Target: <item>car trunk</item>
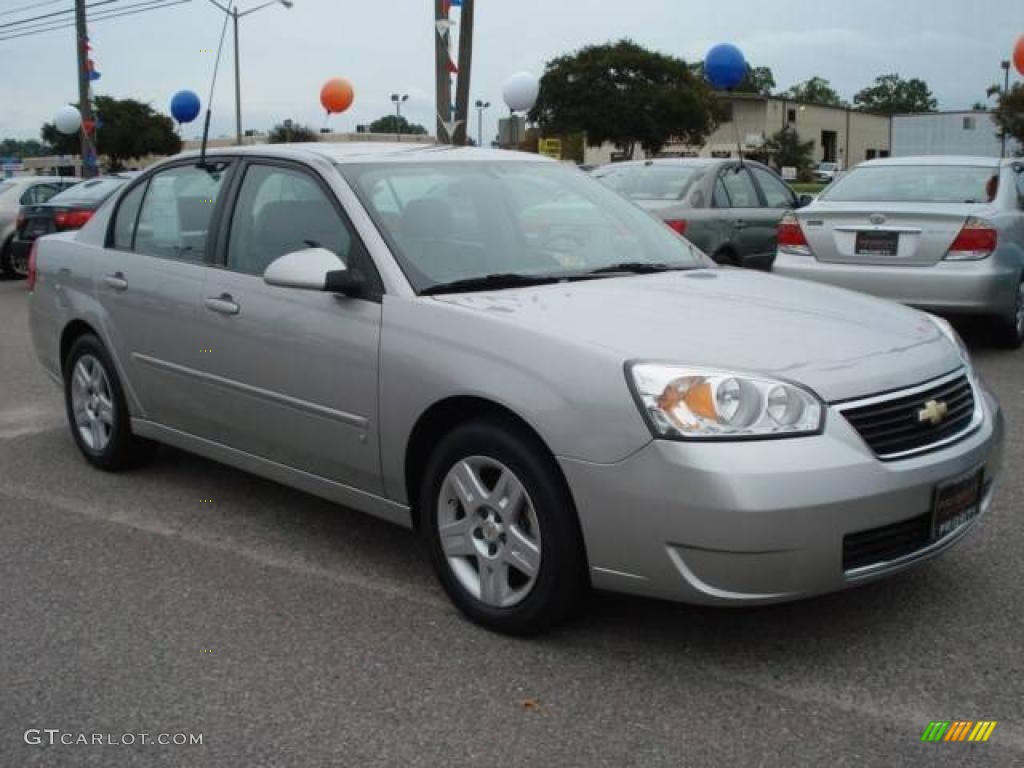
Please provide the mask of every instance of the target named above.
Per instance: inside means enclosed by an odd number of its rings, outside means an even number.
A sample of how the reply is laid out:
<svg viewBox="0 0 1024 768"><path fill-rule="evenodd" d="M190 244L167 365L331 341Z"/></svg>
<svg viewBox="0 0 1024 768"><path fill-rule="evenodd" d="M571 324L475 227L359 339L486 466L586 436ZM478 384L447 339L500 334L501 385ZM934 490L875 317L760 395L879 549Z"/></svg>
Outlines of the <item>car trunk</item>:
<svg viewBox="0 0 1024 768"><path fill-rule="evenodd" d="M18 231L19 240L32 241L41 236L53 233L58 231L55 221L56 213L71 210L70 208L45 205L40 205L23 208L21 213L22 221Z"/></svg>
<svg viewBox="0 0 1024 768"><path fill-rule="evenodd" d="M808 243L818 261L832 263L907 266L927 266L935 264L943 259L970 215L977 215L976 211L968 211L964 204L908 203L904 204L890 203L868 204L858 203L820 203L811 210L798 212L798 217Z"/></svg>

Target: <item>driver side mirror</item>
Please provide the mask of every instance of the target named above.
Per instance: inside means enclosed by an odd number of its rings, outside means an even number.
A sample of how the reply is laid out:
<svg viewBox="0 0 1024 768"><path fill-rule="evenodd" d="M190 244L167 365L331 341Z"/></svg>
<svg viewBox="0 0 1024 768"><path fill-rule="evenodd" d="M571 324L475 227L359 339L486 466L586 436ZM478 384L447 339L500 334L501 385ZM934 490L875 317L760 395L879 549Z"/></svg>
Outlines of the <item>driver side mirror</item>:
<svg viewBox="0 0 1024 768"><path fill-rule="evenodd" d="M802 208L810 205L815 200L815 196L808 194L799 194L797 201L797 207Z"/></svg>
<svg viewBox="0 0 1024 768"><path fill-rule="evenodd" d="M263 276L265 282L269 285L306 290L335 292L350 295L358 293L363 287L363 281L357 273L350 273L346 265L339 256L319 246L283 254L268 265Z"/></svg>

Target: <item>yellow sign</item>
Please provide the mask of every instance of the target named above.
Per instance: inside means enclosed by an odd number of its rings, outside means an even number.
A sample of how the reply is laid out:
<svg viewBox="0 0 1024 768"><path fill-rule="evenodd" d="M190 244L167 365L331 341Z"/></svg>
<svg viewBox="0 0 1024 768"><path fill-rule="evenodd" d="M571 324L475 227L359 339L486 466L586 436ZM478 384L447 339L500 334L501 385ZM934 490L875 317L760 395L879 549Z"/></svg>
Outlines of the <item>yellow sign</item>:
<svg viewBox="0 0 1024 768"><path fill-rule="evenodd" d="M562 143L561 139L555 138L549 139L540 139L538 147L539 154L558 160L562 160Z"/></svg>

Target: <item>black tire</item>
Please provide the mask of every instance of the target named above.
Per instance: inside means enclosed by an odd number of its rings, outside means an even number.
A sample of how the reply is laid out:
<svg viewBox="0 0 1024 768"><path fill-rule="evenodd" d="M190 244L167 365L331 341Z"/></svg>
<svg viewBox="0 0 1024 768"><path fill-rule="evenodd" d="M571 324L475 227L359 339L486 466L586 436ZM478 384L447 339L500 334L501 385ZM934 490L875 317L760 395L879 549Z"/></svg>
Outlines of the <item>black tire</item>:
<svg viewBox="0 0 1024 768"><path fill-rule="evenodd" d="M722 248L715 253L712 257L713 261L722 266L741 267L740 260L732 250L728 248Z"/></svg>
<svg viewBox="0 0 1024 768"><path fill-rule="evenodd" d="M94 466L105 471L116 471L142 465L151 459L157 444L136 436L131 432L129 413L123 391L114 366L102 343L94 335L85 334L75 340L64 362L64 388L66 412L73 439L86 460ZM112 417L108 442L98 450L88 444L78 428L72 400L72 382L78 362L87 356L101 367L109 386L110 399L112 403Z"/></svg>
<svg viewBox="0 0 1024 768"><path fill-rule="evenodd" d="M0 244L0 275L9 278L18 277L17 273L13 269L11 262L12 251L11 244L13 238L9 238L6 242Z"/></svg>
<svg viewBox="0 0 1024 768"><path fill-rule="evenodd" d="M991 337L994 344L1001 348L1012 350L1020 349L1024 343L1024 327L1018 319L1019 313L1024 312L1024 279L1023 277L1017 295L1016 303L1011 315L1004 317L997 317L992 319L992 330Z"/></svg>
<svg viewBox="0 0 1024 768"><path fill-rule="evenodd" d="M532 635L543 631L566 619L580 604L589 586L584 548L574 505L564 479L549 451L528 431L511 422L494 420L469 422L456 428L439 442L427 465L419 497L420 530L425 540L435 572L451 600L471 620L491 630L512 635ZM438 528L438 517L442 487L450 470L468 457L483 457L497 462L512 471L528 495L540 530L541 552L539 569L525 597L509 608L489 605L473 594L460 581L442 548ZM477 570L482 562L476 558Z"/></svg>

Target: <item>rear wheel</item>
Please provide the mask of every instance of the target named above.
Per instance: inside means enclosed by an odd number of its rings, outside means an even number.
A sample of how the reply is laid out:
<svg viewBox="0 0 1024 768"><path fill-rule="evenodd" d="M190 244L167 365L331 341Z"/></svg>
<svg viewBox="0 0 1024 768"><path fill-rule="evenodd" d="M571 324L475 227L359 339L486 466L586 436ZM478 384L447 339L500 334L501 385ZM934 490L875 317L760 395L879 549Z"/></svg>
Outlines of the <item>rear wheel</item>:
<svg viewBox="0 0 1024 768"><path fill-rule="evenodd" d="M131 434L130 417L121 386L110 358L100 341L93 335L87 334L78 338L73 344L64 365L66 412L74 441L85 458L97 468L113 471L141 464L152 456L156 444Z"/></svg>
<svg viewBox="0 0 1024 768"><path fill-rule="evenodd" d="M713 261L723 266L741 267L739 258L737 256L731 249L724 248L717 251L712 257Z"/></svg>
<svg viewBox="0 0 1024 768"><path fill-rule="evenodd" d="M993 341L1001 347L1009 349L1019 349L1024 343L1024 279L1023 277L1017 291L1015 305L1012 312L1009 316L996 318L993 321Z"/></svg>
<svg viewBox="0 0 1024 768"><path fill-rule="evenodd" d="M565 618L577 605L587 586L585 558L575 511L564 481L551 455L531 435L513 425L474 421L456 428L439 443L427 467L421 491L421 526L435 571L450 598L465 615L489 629L515 635L536 634Z"/></svg>
<svg viewBox="0 0 1024 768"><path fill-rule="evenodd" d="M26 278L28 274L29 252L24 250L20 253L15 253L13 246L9 248L9 255L8 259L10 265L11 273L17 277Z"/></svg>
<svg viewBox="0 0 1024 768"><path fill-rule="evenodd" d="M0 274L6 277L14 277L16 274L11 263L12 251L11 243L13 238L9 238L6 242L0 244Z"/></svg>

